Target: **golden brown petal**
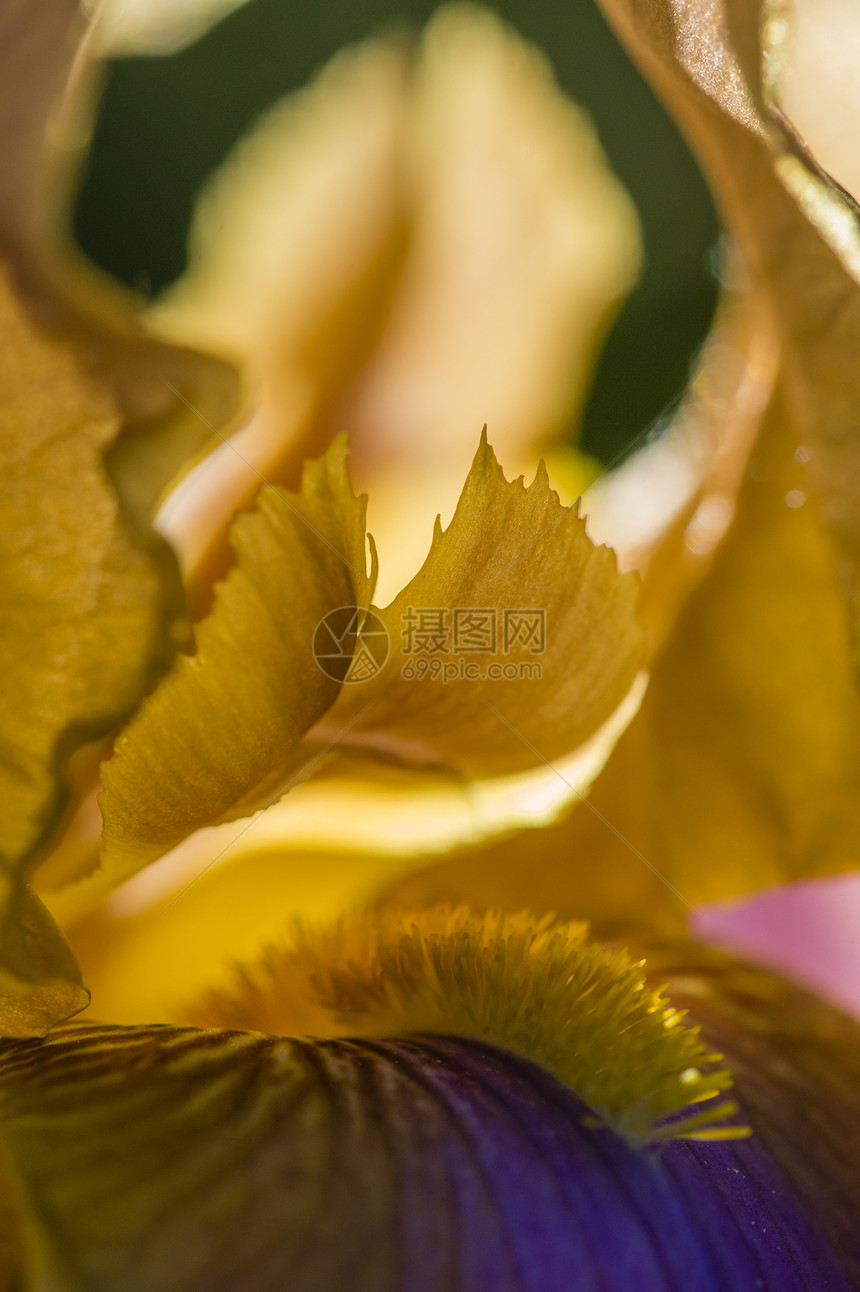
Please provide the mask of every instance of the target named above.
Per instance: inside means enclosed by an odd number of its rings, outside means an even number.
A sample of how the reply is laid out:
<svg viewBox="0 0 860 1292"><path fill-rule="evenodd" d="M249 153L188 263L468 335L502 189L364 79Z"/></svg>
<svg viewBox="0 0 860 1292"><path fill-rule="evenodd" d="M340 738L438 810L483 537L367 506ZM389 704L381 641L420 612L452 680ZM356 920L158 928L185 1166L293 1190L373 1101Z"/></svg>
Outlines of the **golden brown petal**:
<svg viewBox="0 0 860 1292"><path fill-rule="evenodd" d="M772 87L761 88L757 6L655 3L610 5L620 27L697 146L749 268L748 309L767 312L762 331L775 331L779 346L779 382L771 394L739 498L728 494L730 529L656 665L643 708L596 783L589 808L580 805L549 841L527 833L485 853L467 854L407 884L409 901L425 890L429 899L472 900L497 877L509 896L531 901L530 875L539 868L542 900L552 909L577 909L617 927L635 919L644 884L654 905L639 905L639 918L678 918L687 903L741 893L782 881L857 866L860 829L860 710L852 679L845 557L857 552L860 389L857 364L860 306L851 249L855 218L850 203L815 169L772 104ZM659 595L663 552L657 551L651 566ZM653 608L655 584L646 576L644 606ZM692 525L682 537L688 547L700 539ZM648 865L666 880L665 885L645 875Z"/></svg>
<svg viewBox="0 0 860 1292"><path fill-rule="evenodd" d="M301 494L291 495L264 485L256 512L238 517L232 532L237 562L226 582L219 587L212 612L196 629L194 654L184 655L123 732L103 773L104 865L95 880L115 884L201 827L247 815L281 794L293 774L314 757L297 748L302 735L333 705L341 684L319 667L310 648L317 623L329 612L345 606L367 608L374 580L365 573L364 499L353 495L347 472L345 440L337 440L324 459L306 465Z"/></svg>
<svg viewBox="0 0 860 1292"><path fill-rule="evenodd" d="M807 482L807 466L786 441L784 401L776 395L767 415L728 535L714 556L708 575L683 608L670 639L655 662L644 703L584 802L550 831L528 831L490 848L467 853L407 881L400 895L406 900L486 901L490 890L510 902L525 901L568 914L576 909L603 929L625 928L639 920L679 920L690 905L761 889L776 883L846 870L860 863L860 700L855 689L843 598L832 545Z"/></svg>
<svg viewBox="0 0 860 1292"><path fill-rule="evenodd" d="M393 646L387 663L371 680L342 694L328 721L336 727L355 716L355 734L369 746L408 761L434 763L472 777L516 772L576 749L607 720L631 688L641 661L641 639L634 611L639 583L634 575L620 576L611 550L591 544L576 508L563 508L550 486L542 463L532 484L507 481L484 435L451 524L444 532L438 522L430 552L420 572L380 615Z"/></svg>
<svg viewBox="0 0 860 1292"><path fill-rule="evenodd" d="M834 535L852 587L852 619L857 633L857 584L860 567L860 442L857 435L857 411L860 406L860 369L856 361L860 331L860 242L855 203L819 167L778 107L779 81L776 72L762 84L761 6L740 0L700 0L692 5L675 0L651 0L646 4L607 0L606 10L687 133L702 162L729 227L738 240L755 285L770 305L782 342L787 444L810 446L810 475L821 498L823 519ZM773 25L764 32L766 42L774 39Z"/></svg>
<svg viewBox="0 0 860 1292"><path fill-rule="evenodd" d="M173 556L148 526L151 504L166 480L206 435L171 386L189 385L212 415L228 401L233 382L222 366L136 338L129 308L93 282L92 299L78 306L72 297L89 283L62 253L55 219L72 152L72 108L60 105L66 76L71 76L81 30L76 6L57 0L25 5L14 0L0 12L0 408L3 542L2 595L3 750L0 764L7 933L8 1006L2 1024L16 1032L43 1029L86 1003L77 968L54 924L21 887L20 871L55 828L68 791L68 761L81 744L111 732L128 715L171 658L182 611L181 591ZM144 477L134 480L136 448L156 434L169 441ZM33 950L32 974L25 964L27 946Z"/></svg>
<svg viewBox="0 0 860 1292"><path fill-rule="evenodd" d="M0 13L0 136L3 140L0 173L0 241L4 263L8 262L16 297L37 331L69 340L82 371L116 403L123 418L123 435L112 454L112 474L121 482L124 503L146 524L159 495L171 478L213 438L207 421L220 425L234 412L237 400L236 377L224 364L194 352L160 343L145 335L137 317L139 301L85 262L71 244L65 227L73 184L89 137L98 70L77 0L37 0L32 5L13 0ZM190 411L183 395L197 411Z"/></svg>
<svg viewBox="0 0 860 1292"><path fill-rule="evenodd" d="M431 900L496 900L540 902L540 908L581 913L605 929L622 928L639 919L679 919L690 904L747 893L779 882L846 870L860 862L860 702L856 692L840 582L832 547L807 482L807 466L786 441L784 401L777 395L769 409L729 534L715 555L708 575L681 613L670 640L655 663L643 706L595 783L589 799L550 831L526 832L500 844L459 857L407 882L402 896L412 902L422 892Z"/></svg>
<svg viewBox="0 0 860 1292"><path fill-rule="evenodd" d="M49 913L35 894L26 885L4 876L2 897L4 909L0 931L0 1025L4 1036L26 1037L46 1034L53 1025L70 1017L86 1007L90 997L71 949Z"/></svg>

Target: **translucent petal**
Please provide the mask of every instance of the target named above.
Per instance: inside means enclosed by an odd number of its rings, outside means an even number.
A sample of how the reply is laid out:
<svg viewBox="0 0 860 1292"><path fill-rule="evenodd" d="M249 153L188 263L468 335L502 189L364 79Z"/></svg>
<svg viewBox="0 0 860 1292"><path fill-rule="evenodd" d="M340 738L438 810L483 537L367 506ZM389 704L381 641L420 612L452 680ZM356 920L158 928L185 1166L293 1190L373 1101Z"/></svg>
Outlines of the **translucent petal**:
<svg viewBox="0 0 860 1292"><path fill-rule="evenodd" d="M577 509L562 508L541 465L531 486L507 482L484 436L448 530L437 526L430 552L420 572L380 615L393 645L388 661L371 680L342 694L328 721L337 727L355 715L355 738L409 760L444 765L472 777L521 770L575 749L604 723L629 691L641 661L641 639L635 616L637 579L619 575L613 553L590 543Z"/></svg>
<svg viewBox="0 0 860 1292"><path fill-rule="evenodd" d="M786 396L786 440L792 450L807 445L812 489L821 496L823 520L832 534L851 581L851 616L856 636L860 556L860 466L856 423L860 386L856 356L860 326L860 250L855 203L820 167L779 107L785 43L790 39L790 21L777 9L760 30L760 7L731 0L699 0L692 4L663 0L644 9L625 0L607 0L606 8L692 140L745 259L755 290L770 307L783 347L782 373Z"/></svg>
<svg viewBox="0 0 860 1292"><path fill-rule="evenodd" d="M33 852L55 820L61 803L60 779L65 761L81 742L110 730L131 710L155 673L164 667L174 646L168 632L181 605L178 581L167 549L133 530L104 469L104 455L121 424L111 398L81 374L71 343L42 335L11 292L7 281L2 288L4 461L3 466L3 613L4 741L7 751L2 761L4 817L3 846L7 866Z"/></svg>
<svg viewBox="0 0 860 1292"><path fill-rule="evenodd" d="M365 574L364 500L352 494L346 467L346 443L341 438L323 459L306 466L301 494L289 495L266 485L260 492L258 511L238 517L232 533L238 563L218 591L212 613L196 629L194 654L183 656L121 736L103 774L104 862L95 882L115 882L162 854L197 828L246 815L277 797L312 756L298 749L300 738L332 705L341 684L322 671L312 653L313 634L322 617L341 607L367 607L374 581Z"/></svg>
<svg viewBox="0 0 860 1292"><path fill-rule="evenodd" d="M70 947L43 904L27 886L13 880L4 882L3 904L5 908L2 926L2 950L0 954L0 1022L4 1036L24 1037L45 1034L53 1025L70 1017L86 1007L91 996L83 984L80 970Z"/></svg>
<svg viewBox="0 0 860 1292"><path fill-rule="evenodd" d="M92 40L99 52L108 55L172 54L191 43L246 0L85 0L85 7L90 11L93 28Z"/></svg>
<svg viewBox="0 0 860 1292"><path fill-rule="evenodd" d="M235 382L223 366L142 338L128 298L85 271L63 248L56 217L80 143L79 78L73 76L80 25L75 4L5 4L0 19L0 216L4 256L0 269L0 405L3 547L1 667L4 679L4 712L0 778L4 828L2 845L6 983L1 1028L41 1032L86 1003L79 972L58 929L22 885L21 870L52 834L70 790L69 761L81 744L109 733L129 714L172 657L183 608L178 573L169 550L148 527L152 502L168 478L210 433L182 402L184 389L210 417L230 406ZM146 473L135 469L143 445L152 453ZM62 98L67 76L76 84L75 92Z"/></svg>
<svg viewBox="0 0 860 1292"><path fill-rule="evenodd" d="M566 914L577 910L606 929L622 929L641 920L678 922L699 902L741 895L781 882L840 872L860 863L860 701L853 681L851 651L842 588L832 546L804 476L805 466L786 442L779 401L771 409L739 498L732 527L654 664L643 705L594 784L589 800L548 831L532 832L459 856L407 881L402 900L528 902Z"/></svg>
<svg viewBox="0 0 860 1292"><path fill-rule="evenodd" d="M771 35L775 35L776 20L782 19L784 28L779 57L777 94L780 104L811 150L819 164L852 195L860 194L860 174L856 145L856 123L860 110L860 91L854 71L860 40L860 14L851 0L792 0L791 6L783 14L777 6L772 11Z"/></svg>

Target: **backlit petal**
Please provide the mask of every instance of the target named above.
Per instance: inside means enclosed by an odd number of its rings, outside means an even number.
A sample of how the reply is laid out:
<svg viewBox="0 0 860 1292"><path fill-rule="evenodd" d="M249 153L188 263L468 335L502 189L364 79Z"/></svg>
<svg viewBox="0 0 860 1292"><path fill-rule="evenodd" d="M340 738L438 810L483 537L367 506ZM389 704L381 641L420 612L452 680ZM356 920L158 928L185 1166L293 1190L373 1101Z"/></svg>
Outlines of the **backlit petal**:
<svg viewBox="0 0 860 1292"><path fill-rule="evenodd" d="M356 715L355 731L370 745L412 761L434 763L474 776L518 771L575 749L609 718L631 687L641 660L641 639L635 615L637 578L619 575L612 551L592 545L576 508L562 508L541 465L532 485L507 481L484 436L451 523L444 532L438 522L429 555L419 573L381 614L393 647L387 663L369 682L342 694L328 722L338 725ZM461 672L464 663L476 671L471 675Z"/></svg>
<svg viewBox="0 0 860 1292"><path fill-rule="evenodd" d="M148 527L152 500L184 459L205 437L172 386L188 389L210 415L229 406L233 381L222 365L142 339L127 298L109 291L62 252L55 219L76 150L72 107L60 104L81 33L76 4L52 3L3 5L0 15L0 324L0 409L3 548L0 666L4 681L3 746L0 761L4 922L7 973L0 1029L40 1032L86 1003L79 972L57 928L21 883L20 871L56 827L70 788L69 761L82 744L115 730L171 659L182 614L181 588L172 554ZM142 476L135 463L144 445L154 459ZM32 973L21 958L27 945L33 950ZM86 304L75 299L85 283L92 289Z"/></svg>
<svg viewBox="0 0 860 1292"><path fill-rule="evenodd" d="M194 655L184 655L122 735L103 774L104 864L94 883L114 883L161 854L199 827L246 815L278 796L294 773L313 757L297 750L301 737L332 705L341 684L319 668L310 649L315 628L323 615L342 606L368 606L374 581L366 576L364 501L352 493L346 467L346 443L341 438L322 460L307 465L301 494L291 495L267 485L260 490L258 511L238 517L232 533L238 563L218 590L212 613L196 629Z"/></svg>
<svg viewBox="0 0 860 1292"><path fill-rule="evenodd" d="M4 880L3 904L5 908L0 933L0 1018L4 1035L22 1037L44 1035L53 1025L70 1017L86 1007L90 998L73 953L51 916L39 899L28 887L15 880Z"/></svg>
<svg viewBox="0 0 860 1292"><path fill-rule="evenodd" d="M94 42L100 52L114 56L125 54L172 54L185 47L246 0L83 0L90 13L94 29Z"/></svg>
<svg viewBox="0 0 860 1292"><path fill-rule="evenodd" d="M809 446L811 488L822 497L822 517L834 537L851 579L854 628L858 632L858 572L860 568L860 455L856 430L860 385L856 356L860 334L860 246L855 203L823 172L779 109L784 42L791 38L788 17L776 11L760 31L761 6L738 0L659 0L644 7L626 0L606 0L606 9L695 145L729 225L738 240L756 288L769 304L784 347L783 376L786 394L786 446Z"/></svg>
<svg viewBox="0 0 860 1292"><path fill-rule="evenodd" d="M563 913L578 911L605 929L619 929L641 920L678 922L697 903L742 895L777 883L844 871L860 864L860 699L855 685L844 591L831 537L821 521L822 504L810 484L804 454L787 432L790 416L783 392L777 392L769 407L725 538L712 558L709 571L679 614L670 637L655 661L643 705L594 784L590 798L549 833L530 832L471 855L466 853L407 883L403 900L528 902Z"/></svg>

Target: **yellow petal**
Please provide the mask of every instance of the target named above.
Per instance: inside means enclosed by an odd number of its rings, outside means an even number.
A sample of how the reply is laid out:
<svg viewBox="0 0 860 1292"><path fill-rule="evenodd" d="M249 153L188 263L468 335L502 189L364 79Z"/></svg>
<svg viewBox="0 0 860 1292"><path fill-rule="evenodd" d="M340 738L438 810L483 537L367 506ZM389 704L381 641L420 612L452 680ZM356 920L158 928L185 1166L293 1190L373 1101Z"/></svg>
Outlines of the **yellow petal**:
<svg viewBox="0 0 860 1292"><path fill-rule="evenodd" d="M0 408L3 544L2 590L4 705L0 789L3 806L3 900L12 903L4 915L8 952L3 1027L39 1031L86 1003L77 966L51 920L21 888L20 869L47 839L57 823L69 787L68 762L80 745L115 729L170 660L183 603L173 556L148 527L150 503L190 448L180 423L189 417L172 384L191 387L211 413L234 383L223 367L142 339L135 331L129 305L91 279L94 300L77 305L73 294L85 286L83 272L60 253L55 211L71 165L73 110L58 103L76 51L76 5L61 3L31 7L12 3L0 14L0 218L4 255L0 270ZM157 434L163 442L142 484L135 469L139 450L154 447ZM202 441L198 417L191 436L196 449Z"/></svg>
<svg viewBox="0 0 860 1292"><path fill-rule="evenodd" d="M850 555L858 518L856 413L860 406L856 356L860 309L849 244L839 238L840 196L818 179L788 190L806 163L789 152L786 136L751 79L746 86L717 6L659 4L646 11L616 5L624 30L698 144L752 269L747 310L777 307L763 328L778 333L780 384L770 399L739 499L727 494L729 529L707 576L684 611L666 651L655 665L644 707L595 785L590 807L580 807L547 838L527 834L410 880L400 894L404 900L534 900L536 871L542 900L551 910L578 910L612 929L643 919L679 920L688 904L855 866L860 862L860 709L852 677L844 571L832 531ZM654 602L646 575L644 605Z"/></svg>
<svg viewBox="0 0 860 1292"><path fill-rule="evenodd" d="M641 616L646 632L649 659L658 655L683 605L706 574L734 516L739 488L772 393L780 354L771 316L758 297L751 294L733 250L724 263L726 289L710 336L699 358L690 387L666 431L636 452L619 468L603 473L582 495L591 539L613 547L622 570L635 569L643 576Z"/></svg>
<svg viewBox="0 0 860 1292"><path fill-rule="evenodd" d="M458 782L441 773L434 778L361 762L356 753L332 755L326 766L326 778L298 788L237 840L235 828L225 827L195 836L117 898L126 919L134 912L134 930L124 925L137 950L123 960L121 996L135 999L146 1018L146 1004L171 993L170 980L188 960L181 928L165 910L148 911L193 881L193 894L182 901L206 904L206 916L188 915L213 934L194 954L194 968L237 951L228 909L237 901L236 883L213 872L211 863L250 866L249 885L257 885L258 853L261 891L277 891L280 910L333 916L353 903L374 899L380 887L429 862L446 847L462 847L525 826L550 823L573 794L585 794L640 701L633 689L613 717L577 754L531 772L489 781ZM659 650L684 601L706 573L733 514L739 481L774 377L773 331L739 291L730 301L706 351L691 396L667 437L646 450L621 475L609 477L598 501L590 490L588 528L621 543L623 563L647 570L642 608L651 655ZM461 852L450 871L471 877L473 898L493 902L493 882L499 882L499 899L517 906L526 898L570 914L584 913L604 927L623 929L654 905L661 886L645 864L597 818L584 814L581 821L597 838L580 839L575 865L562 828L490 846L471 862ZM605 776L598 789L602 812L624 832L634 831L643 854L653 855L640 824L629 823L631 785L638 775L635 765L619 775L607 802ZM303 881L310 865L306 849L316 849L326 876L317 895ZM78 912L72 892L59 897L52 891L47 898L66 922ZM684 903L677 899L663 916L673 926L683 919ZM202 895L211 882L225 893L224 920L217 900ZM137 916L151 927L154 951L149 956ZM268 920L274 912L253 901L254 918ZM54 891L65 877L57 872L45 885ZM606 858L608 845L613 853L609 870L598 859ZM564 864L565 885L559 883L559 865Z"/></svg>
<svg viewBox="0 0 860 1292"><path fill-rule="evenodd" d="M197 828L246 815L279 794L307 757L296 749L300 738L333 704L341 684L320 670L310 649L314 630L325 613L342 606L367 606L374 582L365 575L364 501L353 496L347 473L345 441L338 440L324 459L306 466L301 495L288 495L268 486L260 490L258 511L238 518L232 531L237 563L217 593L212 613L195 630L195 654L182 657L123 733L104 771L104 866L96 879L114 883L163 853Z"/></svg>
<svg viewBox="0 0 860 1292"><path fill-rule="evenodd" d="M513 776L475 782L433 776L358 757L337 759L337 779L317 778L295 786L286 797L255 817L196 832L183 844L124 883L94 907L92 886L54 883L41 893L71 939L96 999L98 1016L127 1024L176 1018L176 1008L192 995L225 982L235 961L256 959L267 944L279 938L286 920L329 921L378 901L382 892L432 859L467 841L485 840L524 825L551 822L574 791L584 794L641 699L640 691L574 757L557 762L564 779L544 766ZM543 897L543 865L532 865L528 882L538 905ZM507 902L506 869L501 865L498 878L499 899ZM547 824L534 838L551 846L554 832ZM625 892L641 914L643 895ZM492 873L482 901L493 903ZM523 887L510 902L514 909L522 900ZM39 882L48 877L41 869L34 878Z"/></svg>
<svg viewBox="0 0 860 1292"><path fill-rule="evenodd" d="M691 905L757 890L784 881L837 872L860 865L860 699L856 691L839 569L805 470L787 441L779 398L769 411L729 534L714 557L711 569L680 615L671 638L653 666L643 706L594 785L590 798L548 833L531 832L456 859L406 882L396 900L523 901L564 913L577 910L604 930L624 930L639 921L678 922Z"/></svg>
<svg viewBox="0 0 860 1292"><path fill-rule="evenodd" d="M263 512L237 520L239 564L219 591L213 613L198 629L196 655L183 659L122 737L104 773L105 865L87 887L66 895L65 911L80 909L79 898L121 881L204 826L235 820L275 801L301 767L317 773L334 744L349 755L348 778L355 779L356 756L393 758L399 764L473 778L544 767L548 760L598 741L584 766L570 769L585 784L619 733L616 712L629 716L642 646L635 618L636 578L618 575L611 551L593 548L575 511L562 508L541 471L532 487L508 483L484 440L450 529L439 533L423 570L392 606L372 619L390 659L369 681L360 681L361 651L353 662L348 685L340 692L341 676L327 676L309 651L319 621L333 609L366 605L372 584L360 575L362 509L349 491L343 442L309 473L300 506L313 520L305 526L276 490L262 490ZM478 680L444 680L421 669L447 658L401 655L401 637L414 603L442 616L450 632L451 658L477 671ZM476 613L491 621L492 652L475 655L465 633ZM281 564L301 550L312 588L291 588ZM327 774L335 780L345 774L335 757Z"/></svg>
<svg viewBox="0 0 860 1292"><path fill-rule="evenodd" d="M756 449L752 474L741 493L736 523L705 585L687 607L670 646L655 671L641 718L651 729L654 835L660 840L657 865L692 902L739 894L777 882L830 873L860 864L860 698L854 684L842 586L833 548L820 519L820 506L783 430L784 403L776 402Z"/></svg>
<svg viewBox="0 0 860 1292"><path fill-rule="evenodd" d="M77 3L60 1L45 6L6 5L0 20L0 123L2 138L0 217L7 261L14 267L16 292L39 329L69 339L80 370L116 405L125 432L111 451L111 474L120 483L124 504L141 523L147 522L163 488L213 437L210 422L220 426L234 413L237 400L237 377L222 362L157 341L144 333L138 316L140 302L129 292L87 263L71 244L67 229L74 174L83 165L91 128L97 65Z"/></svg>
<svg viewBox="0 0 860 1292"><path fill-rule="evenodd" d="M2 472L4 542L3 597L4 756L0 762L4 822L2 846L7 865L32 853L54 823L63 798L59 782L66 759L81 742L109 731L125 717L171 655L169 629L182 604L175 569L166 548L132 529L105 470L103 458L121 423L110 396L86 378L77 363L72 343L39 332L4 280L0 290L4 446Z"/></svg>
<svg viewBox="0 0 860 1292"><path fill-rule="evenodd" d="M156 740L175 745L184 721L179 682L169 679L145 712L158 710L158 729L143 715L132 732L137 790L130 770L123 771L121 791L110 764L105 771L106 854L114 860L131 848L121 866L111 861L88 885L69 883L92 868L98 825L93 803L80 816L78 833L38 873L39 888L64 924L76 918L110 887L169 850L137 910L178 889L222 860L241 864L249 849L287 852L296 845L358 852L348 899L361 901L394 875L412 867L425 851L552 818L571 797L587 789L640 704L647 678L638 668L642 645L635 617L636 575L619 576L610 550L592 546L574 509L561 507L542 470L532 487L507 483L486 441L482 444L452 527L438 535L424 570L393 606L372 616L390 660L370 681L360 681L356 656L347 688L297 749L265 734L272 720L268 703L254 762L261 785L232 794L229 812L207 764L197 773L179 751L163 798L160 779L149 768L166 765ZM444 628L443 653L404 655L403 626L429 612ZM301 764L326 783L303 787L294 813L291 800L272 806ZM253 682L269 697L267 673L287 653L287 635L279 634L279 652L265 654ZM319 604L289 644L306 658L316 617L333 607ZM493 639L490 654L468 639L477 619ZM201 630L213 644L226 619L217 609ZM311 675L323 710L338 689ZM237 821L235 828L204 829L177 848L185 836L220 821ZM150 727L142 763L137 735L144 719ZM330 892L329 915L344 910L343 900ZM352 594L344 587L333 600L348 607ZM254 659L263 634L243 646ZM248 813L266 805L265 820L252 822ZM234 777L246 776L235 759L226 758ZM128 744L123 736L115 763L122 766ZM196 675L197 663L185 660L186 680ZM246 740L255 739L245 704ZM297 859L284 856L287 875Z"/></svg>
<svg viewBox="0 0 860 1292"><path fill-rule="evenodd" d="M860 864L860 700L853 682L850 645L840 573L806 466L786 430L786 403L777 394L756 447L751 469L739 497L736 518L707 578L683 612L671 642L653 670L650 688L637 722L642 725L641 756L636 772L648 840L640 846L659 871L691 903L741 894L779 882L835 872ZM636 827L618 818L616 809L609 818L625 834Z"/></svg>
<svg viewBox="0 0 860 1292"><path fill-rule="evenodd" d="M689 907L685 895L673 890L658 869L659 853L655 846L653 804L649 770L653 751L645 723L637 716L623 734L585 801L578 802L556 823L454 850L443 860L412 858L412 868L404 879L394 874L383 900L393 907L467 902L480 910L497 903L514 910L527 899L537 911L553 911L563 918L586 918L600 937L626 937L645 928L681 934Z"/></svg>
<svg viewBox="0 0 860 1292"><path fill-rule="evenodd" d="M2 951L0 955L0 1029L5 1037L26 1037L46 1034L51 1027L85 1008L90 997L71 949L45 907L30 889L13 881L4 881L3 902L5 909L2 926Z"/></svg>
<svg viewBox="0 0 860 1292"><path fill-rule="evenodd" d="M413 762L435 764L475 777L522 770L576 749L608 719L630 689L641 661L641 640L635 616L637 579L619 575L612 551L591 544L576 509L562 508L541 464L533 484L508 483L484 435L449 529L437 526L430 552L420 572L380 615L393 647L387 663L371 680L343 692L324 729L355 719L355 741Z"/></svg>

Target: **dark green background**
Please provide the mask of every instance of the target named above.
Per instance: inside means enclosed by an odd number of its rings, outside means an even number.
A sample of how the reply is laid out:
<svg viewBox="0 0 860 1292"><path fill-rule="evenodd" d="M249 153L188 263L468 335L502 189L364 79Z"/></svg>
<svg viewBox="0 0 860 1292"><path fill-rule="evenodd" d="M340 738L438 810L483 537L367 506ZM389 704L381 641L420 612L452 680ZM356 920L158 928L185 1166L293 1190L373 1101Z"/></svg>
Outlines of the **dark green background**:
<svg viewBox="0 0 860 1292"><path fill-rule="evenodd" d="M91 157L77 206L75 231L82 246L96 261L141 291L156 292L184 268L186 235L195 195L211 170L258 115L287 91L303 84L342 45L404 21L420 25L437 6L427 0L326 0L313 6L289 0L252 0L188 49L172 57L122 59L110 67ZM716 287L709 264L719 230L707 192L681 139L613 37L591 0L502 0L490 6L548 53L563 88L590 111L610 160L636 202L644 232L646 256L643 277L614 328L597 373L585 417L584 444L607 462L623 450L685 386L693 358L711 319Z"/></svg>

